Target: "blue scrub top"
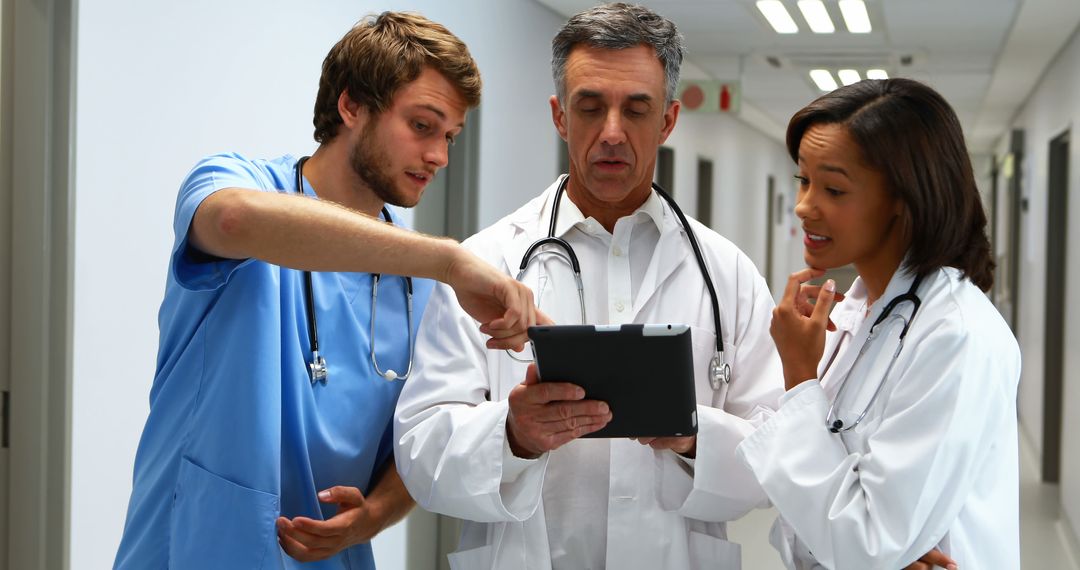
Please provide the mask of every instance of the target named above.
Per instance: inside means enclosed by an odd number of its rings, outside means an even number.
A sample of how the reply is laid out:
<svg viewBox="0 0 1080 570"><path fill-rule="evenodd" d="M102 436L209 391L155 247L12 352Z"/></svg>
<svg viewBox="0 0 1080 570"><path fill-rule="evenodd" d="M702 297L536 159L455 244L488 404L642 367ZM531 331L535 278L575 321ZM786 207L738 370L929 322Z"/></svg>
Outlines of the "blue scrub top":
<svg viewBox="0 0 1080 570"><path fill-rule="evenodd" d="M198 205L216 190L233 187L295 193L295 157L253 161L234 154L210 156L197 164L180 188L174 222L175 239L164 298L159 314L160 342L156 373L150 395L150 412L136 455L132 495L115 568L290 568L300 564L285 555L277 544L276 517L331 518L337 506L320 504L316 492L337 485L357 487L367 494L374 475L392 458L392 415L403 381L388 382L373 371L369 339L372 275L364 273L312 273L320 346L329 368L328 383L311 385L307 368L310 350L301 272L254 260L208 259L187 244L188 230ZM404 278L384 275L380 282L375 330L380 368L404 372L409 354ZM321 569L373 569L371 546L363 543L322 562L302 566ZM414 334L433 285L429 280L414 279ZM304 194L315 196L305 180Z"/></svg>

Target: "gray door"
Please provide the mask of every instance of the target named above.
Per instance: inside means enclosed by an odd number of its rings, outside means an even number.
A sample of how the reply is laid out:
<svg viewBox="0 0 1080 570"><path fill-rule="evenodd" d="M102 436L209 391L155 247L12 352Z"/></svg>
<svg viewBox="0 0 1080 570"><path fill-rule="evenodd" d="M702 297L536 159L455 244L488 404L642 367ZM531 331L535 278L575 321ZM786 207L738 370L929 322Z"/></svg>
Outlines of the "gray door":
<svg viewBox="0 0 1080 570"><path fill-rule="evenodd" d="M782 204L782 199L776 195L775 184L775 177L771 175L767 175L766 188L767 197L765 226L766 230L766 259L764 268L766 283L770 285L773 281L773 272L776 225L783 219L782 208L778 207L778 202Z"/></svg>
<svg viewBox="0 0 1080 570"><path fill-rule="evenodd" d="M1070 135L1067 131L1051 141L1049 146L1047 242L1045 308L1044 360L1044 408L1042 477L1044 481L1056 483L1060 478L1063 386L1064 376L1064 342L1066 306L1066 285L1068 188Z"/></svg>
<svg viewBox="0 0 1080 570"><path fill-rule="evenodd" d="M11 170L11 58L12 52L11 3L4 1L0 10L0 399L0 489L0 570L8 569L8 527L9 450L10 362L11 241L11 225L12 195L10 174Z"/></svg>
<svg viewBox="0 0 1080 570"><path fill-rule="evenodd" d="M675 197L674 182L674 151L671 147L661 146L658 150L658 155L656 164L655 181L671 196Z"/></svg>
<svg viewBox="0 0 1080 570"><path fill-rule="evenodd" d="M699 222L708 227L712 227L713 193L713 161L699 157L697 167L697 202L696 217Z"/></svg>

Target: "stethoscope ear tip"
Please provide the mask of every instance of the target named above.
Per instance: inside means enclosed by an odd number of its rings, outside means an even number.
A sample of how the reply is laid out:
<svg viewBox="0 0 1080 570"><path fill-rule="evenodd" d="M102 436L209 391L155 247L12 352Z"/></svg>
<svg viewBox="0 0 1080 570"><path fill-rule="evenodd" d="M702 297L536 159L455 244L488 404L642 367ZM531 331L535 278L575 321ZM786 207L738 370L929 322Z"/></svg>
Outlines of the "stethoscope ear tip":
<svg viewBox="0 0 1080 570"><path fill-rule="evenodd" d="M388 381L392 381L398 379L398 375L393 369L389 369L381 375Z"/></svg>

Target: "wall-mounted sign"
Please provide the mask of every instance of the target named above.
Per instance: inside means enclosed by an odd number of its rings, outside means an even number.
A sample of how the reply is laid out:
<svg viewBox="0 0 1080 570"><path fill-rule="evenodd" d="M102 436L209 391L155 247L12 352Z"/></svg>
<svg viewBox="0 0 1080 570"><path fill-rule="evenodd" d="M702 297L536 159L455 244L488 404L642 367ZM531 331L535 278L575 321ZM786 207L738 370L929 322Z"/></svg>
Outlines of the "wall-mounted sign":
<svg viewBox="0 0 1080 570"><path fill-rule="evenodd" d="M729 113L737 113L741 100L741 89L738 81L722 80L682 80L679 85L677 95L682 104L682 112Z"/></svg>

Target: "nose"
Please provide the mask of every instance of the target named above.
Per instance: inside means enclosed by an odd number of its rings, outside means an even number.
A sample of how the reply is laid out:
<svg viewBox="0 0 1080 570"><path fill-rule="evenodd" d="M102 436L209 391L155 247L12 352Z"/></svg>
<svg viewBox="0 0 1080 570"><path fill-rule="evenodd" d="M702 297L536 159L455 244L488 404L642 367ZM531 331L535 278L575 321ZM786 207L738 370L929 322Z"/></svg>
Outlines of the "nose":
<svg viewBox="0 0 1080 570"><path fill-rule="evenodd" d="M431 165L437 168L444 168L448 163L449 142L444 140L434 142L428 147L423 155L423 159L426 164Z"/></svg>
<svg viewBox="0 0 1080 570"><path fill-rule="evenodd" d="M623 118L621 110L617 108L612 108L607 112L600 137L600 142L610 145L618 145L626 142L626 133L623 124Z"/></svg>
<svg viewBox="0 0 1080 570"><path fill-rule="evenodd" d="M797 194L794 212L797 218L804 220L812 217L816 210L816 206L812 197L815 193L811 189L809 185L800 188Z"/></svg>

